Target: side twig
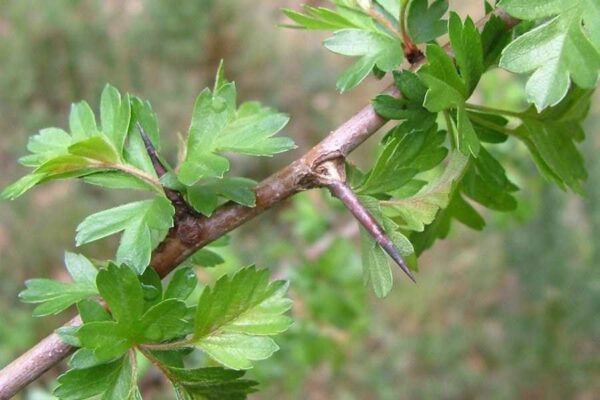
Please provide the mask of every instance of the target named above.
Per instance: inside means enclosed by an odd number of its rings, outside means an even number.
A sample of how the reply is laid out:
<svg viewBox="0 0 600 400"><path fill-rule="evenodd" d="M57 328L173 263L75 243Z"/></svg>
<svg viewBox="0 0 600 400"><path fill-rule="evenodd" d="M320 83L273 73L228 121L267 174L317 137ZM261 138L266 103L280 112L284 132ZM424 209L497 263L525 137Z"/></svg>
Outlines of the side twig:
<svg viewBox="0 0 600 400"><path fill-rule="evenodd" d="M368 105L331 133L302 157L260 183L256 188L256 207L250 208L233 203L224 204L210 217L197 216L186 213L180 216L166 238L153 253L151 265L161 277L165 276L194 252L300 191L320 187L315 173L322 164L328 161L345 157L383 126L388 121L376 113L372 106ZM0 371L0 400L8 399L63 359L73 353L75 348L61 341L54 332ZM496 10L495 14L503 19L508 29L516 25L518 21L500 10ZM400 93L393 86L386 90L388 94L398 97ZM70 326L81 324L80 317L76 317L66 324ZM413 70L418 69L423 63L422 59L409 67ZM480 27L487 21L487 17L477 23ZM444 49L450 53L451 49L447 44Z"/></svg>

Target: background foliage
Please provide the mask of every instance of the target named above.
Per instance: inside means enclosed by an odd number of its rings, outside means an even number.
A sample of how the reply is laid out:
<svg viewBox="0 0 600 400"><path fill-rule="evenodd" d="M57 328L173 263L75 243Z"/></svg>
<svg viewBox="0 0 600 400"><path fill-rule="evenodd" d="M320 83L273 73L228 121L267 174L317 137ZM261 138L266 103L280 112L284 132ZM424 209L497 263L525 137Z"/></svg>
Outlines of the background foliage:
<svg viewBox="0 0 600 400"><path fill-rule="evenodd" d="M252 262L271 269L275 278L291 278L295 325L277 340L283 350L267 361L258 363L249 374L264 383L259 398L441 398L594 398L600 395L600 319L595 317L600 301L600 281L596 268L600 261L600 248L592 240L600 234L600 164L596 156L600 142L593 129L600 125L598 100L587 124L590 134L584 147L590 177L584 188L586 196L580 199L541 182L532 163L518 166L531 174L508 173L521 189L517 216L485 215L490 222L482 235L457 226L451 237L423 255L417 287L402 278L387 299L378 302L362 285L357 229L348 214L325 194L313 191L235 231L225 266L199 273L202 283L213 283L220 274ZM353 63L322 51L316 34L276 29L275 22L284 22L279 7L297 7L297 1L221 2L207 0L181 2L176 8L169 1L48 1L0 1L0 158L2 187L24 173L14 162L22 153L28 136L42 126L63 126L73 99L87 99L95 110L104 82L149 99L160 117L161 131L174 142L162 141L167 153L174 160L176 133L186 131L194 98L202 88L209 85L220 58L228 59L228 78L237 82L242 99L258 99L293 115L285 134L294 138L300 149L275 159L244 160L233 165L238 174L260 179L305 150L366 102L385 84L373 81L345 95L335 94L335 78ZM65 280L61 249L73 249L72 232L85 215L125 202L124 194L103 192L82 184L56 183L45 186L16 202L4 203L0 209L0 366L37 341L62 321L30 318L31 308L16 299L25 279L42 276ZM503 73L485 77L478 95L499 108L525 105L524 82ZM163 383L150 372L141 380L145 398L161 398ZM504 163L523 163L525 149L511 142L503 150ZM94 256L109 258L115 242L103 241L85 248ZM371 165L374 154L369 144L351 157L358 165ZM451 4L473 15L483 14L479 0ZM22 398L45 398L44 393L31 387ZM46 375L49 382L61 371L57 369Z"/></svg>

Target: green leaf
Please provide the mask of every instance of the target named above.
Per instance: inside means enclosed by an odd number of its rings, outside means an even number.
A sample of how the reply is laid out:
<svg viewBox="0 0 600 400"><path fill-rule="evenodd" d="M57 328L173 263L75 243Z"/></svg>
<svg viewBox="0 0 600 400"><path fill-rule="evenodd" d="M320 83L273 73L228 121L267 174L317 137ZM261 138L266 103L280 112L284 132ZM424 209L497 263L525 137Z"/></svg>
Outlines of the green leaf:
<svg viewBox="0 0 600 400"><path fill-rule="evenodd" d="M241 105L237 111L236 118L229 123L216 139L214 143L219 152L230 152L253 156L270 156L296 148L293 142L290 138L280 137L272 137L286 126L289 121L289 117L286 114L278 113L268 107L264 107L257 102L246 102Z"/></svg>
<svg viewBox="0 0 600 400"><path fill-rule="evenodd" d="M31 167L36 167L53 158L68 153L68 147L73 143L71 136L63 130L58 128L46 128L40 130L39 134L31 137L28 142L27 149L33 154L19 158L19 162L23 165Z"/></svg>
<svg viewBox="0 0 600 400"><path fill-rule="evenodd" d="M190 263L194 265L205 267L212 267L223 264L225 261L223 257L217 253L207 248L202 249L197 251L189 258Z"/></svg>
<svg viewBox="0 0 600 400"><path fill-rule="evenodd" d="M89 174L83 177L83 180L87 183L107 188L116 189L131 189L151 191L155 190L149 183L134 176L118 171L101 171L101 172Z"/></svg>
<svg viewBox="0 0 600 400"><path fill-rule="evenodd" d="M439 45L428 45L427 50L428 63L419 71L419 78L428 88L423 105L431 112L438 112L456 108L456 123L453 119L448 127L454 138L454 144L463 154L477 157L480 145L478 137L466 111L466 101L470 94L470 85L476 84L480 75L481 60L472 62L467 60L463 60L464 68L460 77L452 60ZM462 42L463 37L468 41L471 36L468 27L461 31L459 25L458 17L452 17L451 21L453 37L461 42L464 50L469 47ZM451 120L449 115L447 120Z"/></svg>
<svg viewBox="0 0 600 400"><path fill-rule="evenodd" d="M436 115L430 112L422 106L422 103L415 103L403 98L398 98L388 95L383 94L375 97L372 101L373 107L378 114L387 119L404 120L403 127L406 131L415 130L427 130L436 123Z"/></svg>
<svg viewBox="0 0 600 400"><path fill-rule="evenodd" d="M395 128L401 134L397 134L393 131L388 134L389 139L377 159L373 168L367 175L364 182L355 189L359 194L370 194L387 193L398 189L414 178L416 174L426 171L435 167L447 156L447 150L442 146L446 133L437 131L437 126L433 125L428 131L416 131L406 134L402 134L401 129Z"/></svg>
<svg viewBox="0 0 600 400"><path fill-rule="evenodd" d="M464 154L471 154L478 157L481 145L478 136L472 123L464 106L460 105L457 112L457 121L456 125L452 124L450 128L454 134L455 141L458 145L459 150Z"/></svg>
<svg viewBox="0 0 600 400"><path fill-rule="evenodd" d="M79 329L77 335L83 348L91 349L97 359L105 361L110 360L123 354L135 344L152 343L161 342L185 335L191 331L190 322L186 319L188 315L188 309L183 301L176 299L161 300L162 296L159 292L159 297L145 312L146 300L142 284L137 275L125 265L119 266L111 263L108 268L99 272L97 279L98 290L110 308L113 320L98 320L90 322L86 321Z"/></svg>
<svg viewBox="0 0 600 400"><path fill-rule="evenodd" d="M255 207L255 194L253 190L257 182L249 179L234 177L235 178L209 179L188 188L186 197L190 204L198 211L209 217L217 207L219 202L219 197L229 200L248 207Z"/></svg>
<svg viewBox="0 0 600 400"><path fill-rule="evenodd" d="M547 178L554 181L563 187L567 186L578 193L582 191L581 183L587 178L587 173L582 156L577 149L571 136L572 125L568 123L554 122L541 122L534 119L523 119L523 125L516 130L524 139L540 172Z"/></svg>
<svg viewBox="0 0 600 400"><path fill-rule="evenodd" d="M83 101L72 105L69 120L70 132L74 142L84 140L99 133L97 127L94 114L87 102Z"/></svg>
<svg viewBox="0 0 600 400"><path fill-rule="evenodd" d="M484 71L484 57L481 37L472 19L468 16L464 23L462 23L458 14L451 12L448 27L450 40L456 61L459 68L460 74L466 85L468 96L472 94L476 87Z"/></svg>
<svg viewBox="0 0 600 400"><path fill-rule="evenodd" d="M227 152L257 156L268 156L289 150L295 146L290 138L272 137L285 126L289 119L286 115L278 113L255 102L245 103L236 111L236 90L234 84L225 81L213 92L207 89L200 93L195 104L188 136L186 156L179 169L178 178L183 184L191 186L203 178L221 178L229 169L229 161L220 154Z"/></svg>
<svg viewBox="0 0 600 400"><path fill-rule="evenodd" d="M12 184L3 191L2 196L14 199L35 185L52 180L81 177L95 175L88 180L99 185L138 188L143 185L144 189L153 188L146 183L141 184L139 178L134 177L135 173L130 174L128 182L124 177L125 173L113 171L116 169L124 169L122 156L124 144L130 121L130 101L127 95L123 100L117 90L108 85L103 92L101 101L102 131L97 128L94 115L88 104L84 102L72 105L70 116L70 134L58 128L43 129L29 140L28 147L30 154L21 158L20 162L25 165L36 168L33 173ZM147 156L145 148L139 137L137 142L134 137L130 139L125 157L129 164L128 169L135 167L155 177L152 165ZM157 130L151 128L157 135Z"/></svg>
<svg viewBox="0 0 600 400"><path fill-rule="evenodd" d="M83 348L76 351L71 358L68 363L69 367L73 369L85 369L97 366L105 363L105 362L97 358L92 350Z"/></svg>
<svg viewBox="0 0 600 400"><path fill-rule="evenodd" d="M251 336L242 334L230 333L221 333L223 334L209 336L197 342L198 347L205 352L216 361L229 368L236 370L248 369L252 368L252 361L257 361L266 359L272 356L279 348L275 342L269 337L257 336Z"/></svg>
<svg viewBox="0 0 600 400"><path fill-rule="evenodd" d="M335 53L355 57L361 57L358 62L343 73L337 81L337 88L342 92L351 90L363 81L375 67L385 72L388 72L398 67L403 62L403 55L399 41L385 34L357 29L346 29L335 32L333 37L325 40L324 45L327 49Z"/></svg>
<svg viewBox="0 0 600 400"><path fill-rule="evenodd" d="M567 97L556 106L547 109L540 113L533 107L521 114L522 125L513 130L527 146L536 165L541 174L549 180L556 182L563 189L568 187L577 192L581 192L581 183L587 176L583 159L575 144L585 138L582 124L590 108L592 91L574 87L569 93Z"/></svg>
<svg viewBox="0 0 600 400"><path fill-rule="evenodd" d="M123 99L117 89L107 84L104 89L101 96L100 111L101 117L102 131L110 141L116 150L119 157L122 153L126 137L129 129L131 114L130 100L127 94Z"/></svg>
<svg viewBox="0 0 600 400"><path fill-rule="evenodd" d="M97 271L95 267L88 259L83 256L70 253L65 253L65 264L74 282L70 283L62 282L46 279L34 279L24 282L27 288L18 295L23 302L30 303L45 303L36 307L33 313L34 316L44 316L57 314L74 304L98 293L95 282Z"/></svg>
<svg viewBox="0 0 600 400"><path fill-rule="evenodd" d="M111 316L105 308L96 301L88 299L77 302L77 308L83 322L108 321L112 320Z"/></svg>
<svg viewBox="0 0 600 400"><path fill-rule="evenodd" d="M467 196L490 209L501 211L511 211L517 208L517 202L510 193L519 189L506 177L505 169L502 166L486 149L482 147L478 158L472 161L464 177L462 187L462 192Z"/></svg>
<svg viewBox="0 0 600 400"><path fill-rule="evenodd" d="M480 141L494 144L503 143L509 139L504 128L508 125L509 121L502 116L494 114L477 113L467 112L469 120L470 119Z"/></svg>
<svg viewBox="0 0 600 400"><path fill-rule="evenodd" d="M451 156L447 166L439 176L433 180L414 195L404 198L394 198L382 203L384 210L394 217L402 220L401 226L413 231L423 231L426 225L431 224L434 220L439 210L445 208L449 204L452 194L457 182L461 179L466 170L468 163L468 158L459 152L454 152Z"/></svg>
<svg viewBox="0 0 600 400"><path fill-rule="evenodd" d="M431 112L438 112L460 104L466 100L467 90L464 82L458 74L451 58L445 52L442 48L437 45L427 45L427 56L428 64L422 67L418 75L421 80L428 88L424 102L424 106Z"/></svg>
<svg viewBox="0 0 600 400"><path fill-rule="evenodd" d="M410 36L415 44L430 42L445 34L447 25L445 20L442 19L448 8L448 1L444 0L434 0L428 7L428 0L411 0L407 14L407 25Z"/></svg>
<svg viewBox="0 0 600 400"><path fill-rule="evenodd" d="M366 285L370 282L377 297L381 298L386 297L393 285L393 278L387 255L375 240L365 231L361 227L361 249L364 281ZM381 225L401 255L405 258L415 252L410 241L399 230L399 226L384 214L378 199L368 196L360 196L360 200L363 205Z"/></svg>
<svg viewBox="0 0 600 400"><path fill-rule="evenodd" d="M77 228L76 242L78 246L87 243L124 231L117 253L117 261L128 264L138 272L142 272L149 263L151 252L165 236L173 223L174 208L168 200L160 195L153 199L131 203L103 211L87 217Z"/></svg>
<svg viewBox="0 0 600 400"><path fill-rule="evenodd" d="M157 117L153 110L151 105L148 101L144 101L136 97L131 97L130 101L131 105L132 121L140 123L146 133L149 137L156 150L160 151L161 147L159 130ZM129 127L133 130L137 130L137 129L132 122ZM139 132L136 132L136 136L139 136Z"/></svg>
<svg viewBox="0 0 600 400"><path fill-rule="evenodd" d="M138 323L138 335L142 337L141 341L148 342L161 342L185 335L191 330L190 324L186 319L188 314L188 310L184 302L178 299L171 298L163 301L150 308L141 318Z"/></svg>
<svg viewBox="0 0 600 400"><path fill-rule="evenodd" d="M77 400L86 399L103 393L109 388L121 371L124 360L119 360L112 362L85 369L72 369L57 378L58 384L53 394L62 400Z"/></svg>
<svg viewBox="0 0 600 400"><path fill-rule="evenodd" d="M303 7L304 14L290 9L283 9L282 12L291 20L298 25L288 25L288 27L312 30L336 30L346 28L350 28L357 27L353 23L335 11L324 7L313 7L305 5Z"/></svg>
<svg viewBox="0 0 600 400"><path fill-rule="evenodd" d="M130 335L131 332L127 330L127 327L115 321L100 321L83 324L78 330L77 335L82 347L86 348L93 351L95 357L104 362L110 361L125 354L133 345Z"/></svg>
<svg viewBox="0 0 600 400"><path fill-rule="evenodd" d="M423 232L414 232L410 239L414 246L416 254L419 255L424 251L432 246L436 239L441 239L446 238L450 231L451 223L453 219L457 219L464 224L476 230L482 230L486 223L473 207L463 199L458 190L455 190L453 194L450 202L446 208L439 211L433 222L425 228Z"/></svg>
<svg viewBox="0 0 600 400"><path fill-rule="evenodd" d="M502 51L512 39L511 30L509 29L501 18L494 14L489 14L489 18L484 27L481 33L481 39L484 57L484 68L487 69L494 65L498 64Z"/></svg>
<svg viewBox="0 0 600 400"><path fill-rule="evenodd" d="M78 332L79 327L75 326L63 326L56 329L56 334L58 335L62 342L75 347L81 347L81 343L77 335L77 330Z"/></svg>
<svg viewBox="0 0 600 400"><path fill-rule="evenodd" d="M65 265L69 273L76 283L86 284L90 287L96 288L96 279L98 272L96 268L85 256L76 254L75 253L65 252L65 258L64 256Z"/></svg>
<svg viewBox="0 0 600 400"><path fill-rule="evenodd" d="M172 299L186 300L196 287L198 283L198 280L196 274L192 268L187 267L185 268L181 268L176 271L171 278L164 294L164 298L167 299L174 298Z"/></svg>
<svg viewBox="0 0 600 400"><path fill-rule="evenodd" d="M213 288L206 288L199 299L194 326L194 341L197 346L219 362L233 369L246 369L252 366L251 361L268 358L278 348L272 340L263 336L276 334L285 331L291 323L291 319L283 314L291 307L291 301L283 297L288 287L284 281L268 282L268 271L250 267L241 270L231 277L226 276L218 280Z"/></svg>
<svg viewBox="0 0 600 400"><path fill-rule="evenodd" d="M361 228L361 249L363 269L365 278L365 284L370 282L375 293L378 298L384 298L391 291L393 284L393 278L391 269L388 261L388 257L384 251L374 240L370 235Z"/></svg>
<svg viewBox="0 0 600 400"><path fill-rule="evenodd" d="M137 276L131 269L124 265L120 266L111 263L107 268L100 271L97 277L97 286L99 291L109 308L114 319L121 324L127 330L133 330L135 327L135 322L142 314L144 310L143 296L142 287Z"/></svg>
<svg viewBox="0 0 600 400"><path fill-rule="evenodd" d="M408 70L393 71L394 81L396 86L400 91L403 97L413 103L422 105L425 99L427 87L423 85L416 73Z"/></svg>
<svg viewBox="0 0 600 400"><path fill-rule="evenodd" d="M102 136L94 135L85 140L76 142L68 147L69 153L76 156L79 156L109 164L115 164L119 161L120 157L113 146Z"/></svg>
<svg viewBox="0 0 600 400"><path fill-rule="evenodd" d="M372 102L376 112L380 115L388 119L404 120L402 129L406 132L417 130L428 131L436 122L437 115L428 111L423 105L428 88L422 83L417 75L413 72L404 70L405 71L393 71L395 83L401 94L401 98L394 97L389 95L378 95Z"/></svg>
<svg viewBox="0 0 600 400"><path fill-rule="evenodd" d="M45 173L44 180L64 178L65 175L69 177L84 175L92 171L92 168L98 167L98 162L82 156L74 155L69 154L69 155L58 156L44 163L37 168L33 173Z"/></svg>
<svg viewBox="0 0 600 400"><path fill-rule="evenodd" d="M557 104L567 95L571 79L578 87L591 88L596 86L600 64L600 7L596 0L535 0L524 3L517 0L504 0L501 4L510 14L519 18L536 19L549 19L548 21L516 39L503 50L500 66L516 73L532 73L526 87L528 99L540 110Z"/></svg>
<svg viewBox="0 0 600 400"><path fill-rule="evenodd" d="M43 173L34 173L25 176L3 189L0 195L1 198L13 200L19 197L24 193L39 183L45 178L47 174Z"/></svg>
<svg viewBox="0 0 600 400"><path fill-rule="evenodd" d="M101 400L137 400L142 398L137 387L137 379L136 372L132 365L136 361L131 359L135 357L135 353L124 357L118 373L110 383Z"/></svg>
<svg viewBox="0 0 600 400"><path fill-rule="evenodd" d="M216 367L210 368L189 369L177 368L169 368L170 373L169 376L175 388L180 396L182 392L189 396L184 398L200 398L208 400L241 400L246 399L247 395L256 391L257 382L246 379L241 379L244 374L244 371L234 371Z"/></svg>

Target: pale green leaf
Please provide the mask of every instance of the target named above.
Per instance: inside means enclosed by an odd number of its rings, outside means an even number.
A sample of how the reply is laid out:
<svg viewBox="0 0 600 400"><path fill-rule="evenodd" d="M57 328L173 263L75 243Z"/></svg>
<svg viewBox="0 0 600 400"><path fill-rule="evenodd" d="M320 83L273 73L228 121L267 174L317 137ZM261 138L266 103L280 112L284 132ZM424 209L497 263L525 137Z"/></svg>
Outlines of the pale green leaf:
<svg viewBox="0 0 600 400"><path fill-rule="evenodd" d="M345 29L335 32L334 36L328 39L324 42L324 46L331 51L338 54L355 57L361 57L357 63L345 72L338 80L337 87L342 92L350 90L355 87L364 80L375 66L382 71L388 72L398 67L403 62L403 55L400 42L394 38L385 34L357 29Z"/></svg>
<svg viewBox="0 0 600 400"><path fill-rule="evenodd" d="M269 283L267 270L258 270L252 266L241 270L231 277L226 276L218 280L213 288L207 287L203 292L199 300L194 323L194 342L216 360L233 369L250 369L252 360L261 360L270 356L277 348L273 340L259 336L273 335L285 331L291 323L291 319L284 315L291 306L291 301L284 297L288 285L281 281Z"/></svg>
<svg viewBox="0 0 600 400"><path fill-rule="evenodd" d="M209 336L201 339L196 342L197 346L205 352L212 358L221 364L235 370L252 369L252 361L257 361L267 359L280 348L276 344L270 337L244 335L244 334L224 333L219 335Z"/></svg>
<svg viewBox="0 0 600 400"><path fill-rule="evenodd" d="M100 110L101 118L102 132L110 141L116 150L119 158L122 152L127 134L129 129L131 114L130 100L127 94L122 99L121 95L117 89L107 84L104 89L101 96Z"/></svg>
<svg viewBox="0 0 600 400"><path fill-rule="evenodd" d="M577 85L584 88L591 88L596 85L600 66L600 35L598 26L600 22L600 7L596 0L555 0L549 1L535 0L526 4L515 0L504 0L501 4L510 13L518 17L534 19L541 18L550 18L547 22L519 37L504 49L500 62L500 66L516 73L532 73L526 87L529 100L540 110L558 104L567 94L571 80ZM583 24L590 29L585 32Z"/></svg>
<svg viewBox="0 0 600 400"><path fill-rule="evenodd" d="M153 199L131 203L96 213L88 217L78 226L76 240L78 246L87 243L124 231L117 253L117 261L126 263L139 272L143 271L149 263L151 252L158 243L166 234L173 223L174 208L166 198L158 196Z"/></svg>

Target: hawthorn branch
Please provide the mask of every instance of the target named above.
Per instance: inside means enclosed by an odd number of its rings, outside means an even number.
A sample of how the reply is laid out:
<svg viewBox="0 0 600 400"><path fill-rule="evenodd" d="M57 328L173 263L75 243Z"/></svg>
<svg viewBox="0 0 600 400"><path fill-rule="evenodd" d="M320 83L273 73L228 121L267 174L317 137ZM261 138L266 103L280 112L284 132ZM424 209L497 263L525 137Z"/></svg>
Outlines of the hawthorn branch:
<svg viewBox="0 0 600 400"><path fill-rule="evenodd" d="M216 210L211 217L198 216L191 213L181 213L166 238L153 253L151 265L163 278L194 252L297 193L305 190L321 187L318 177L318 170L325 162L344 158L383 126L388 121L376 113L371 105L367 105L300 158L258 184L256 188L256 206L251 208L232 203L228 203ZM0 371L0 400L8 399L56 364L74 352L76 348L62 342L56 333L52 333L29 350ZM494 14L502 18L509 30L519 22L498 8ZM65 325L74 326L82 324L78 315ZM417 70L423 63L422 57L410 66L410 70ZM398 91L393 85L387 89L387 94L399 97ZM480 27L487 21L487 17L477 22ZM451 54L450 45L445 45L445 50Z"/></svg>

